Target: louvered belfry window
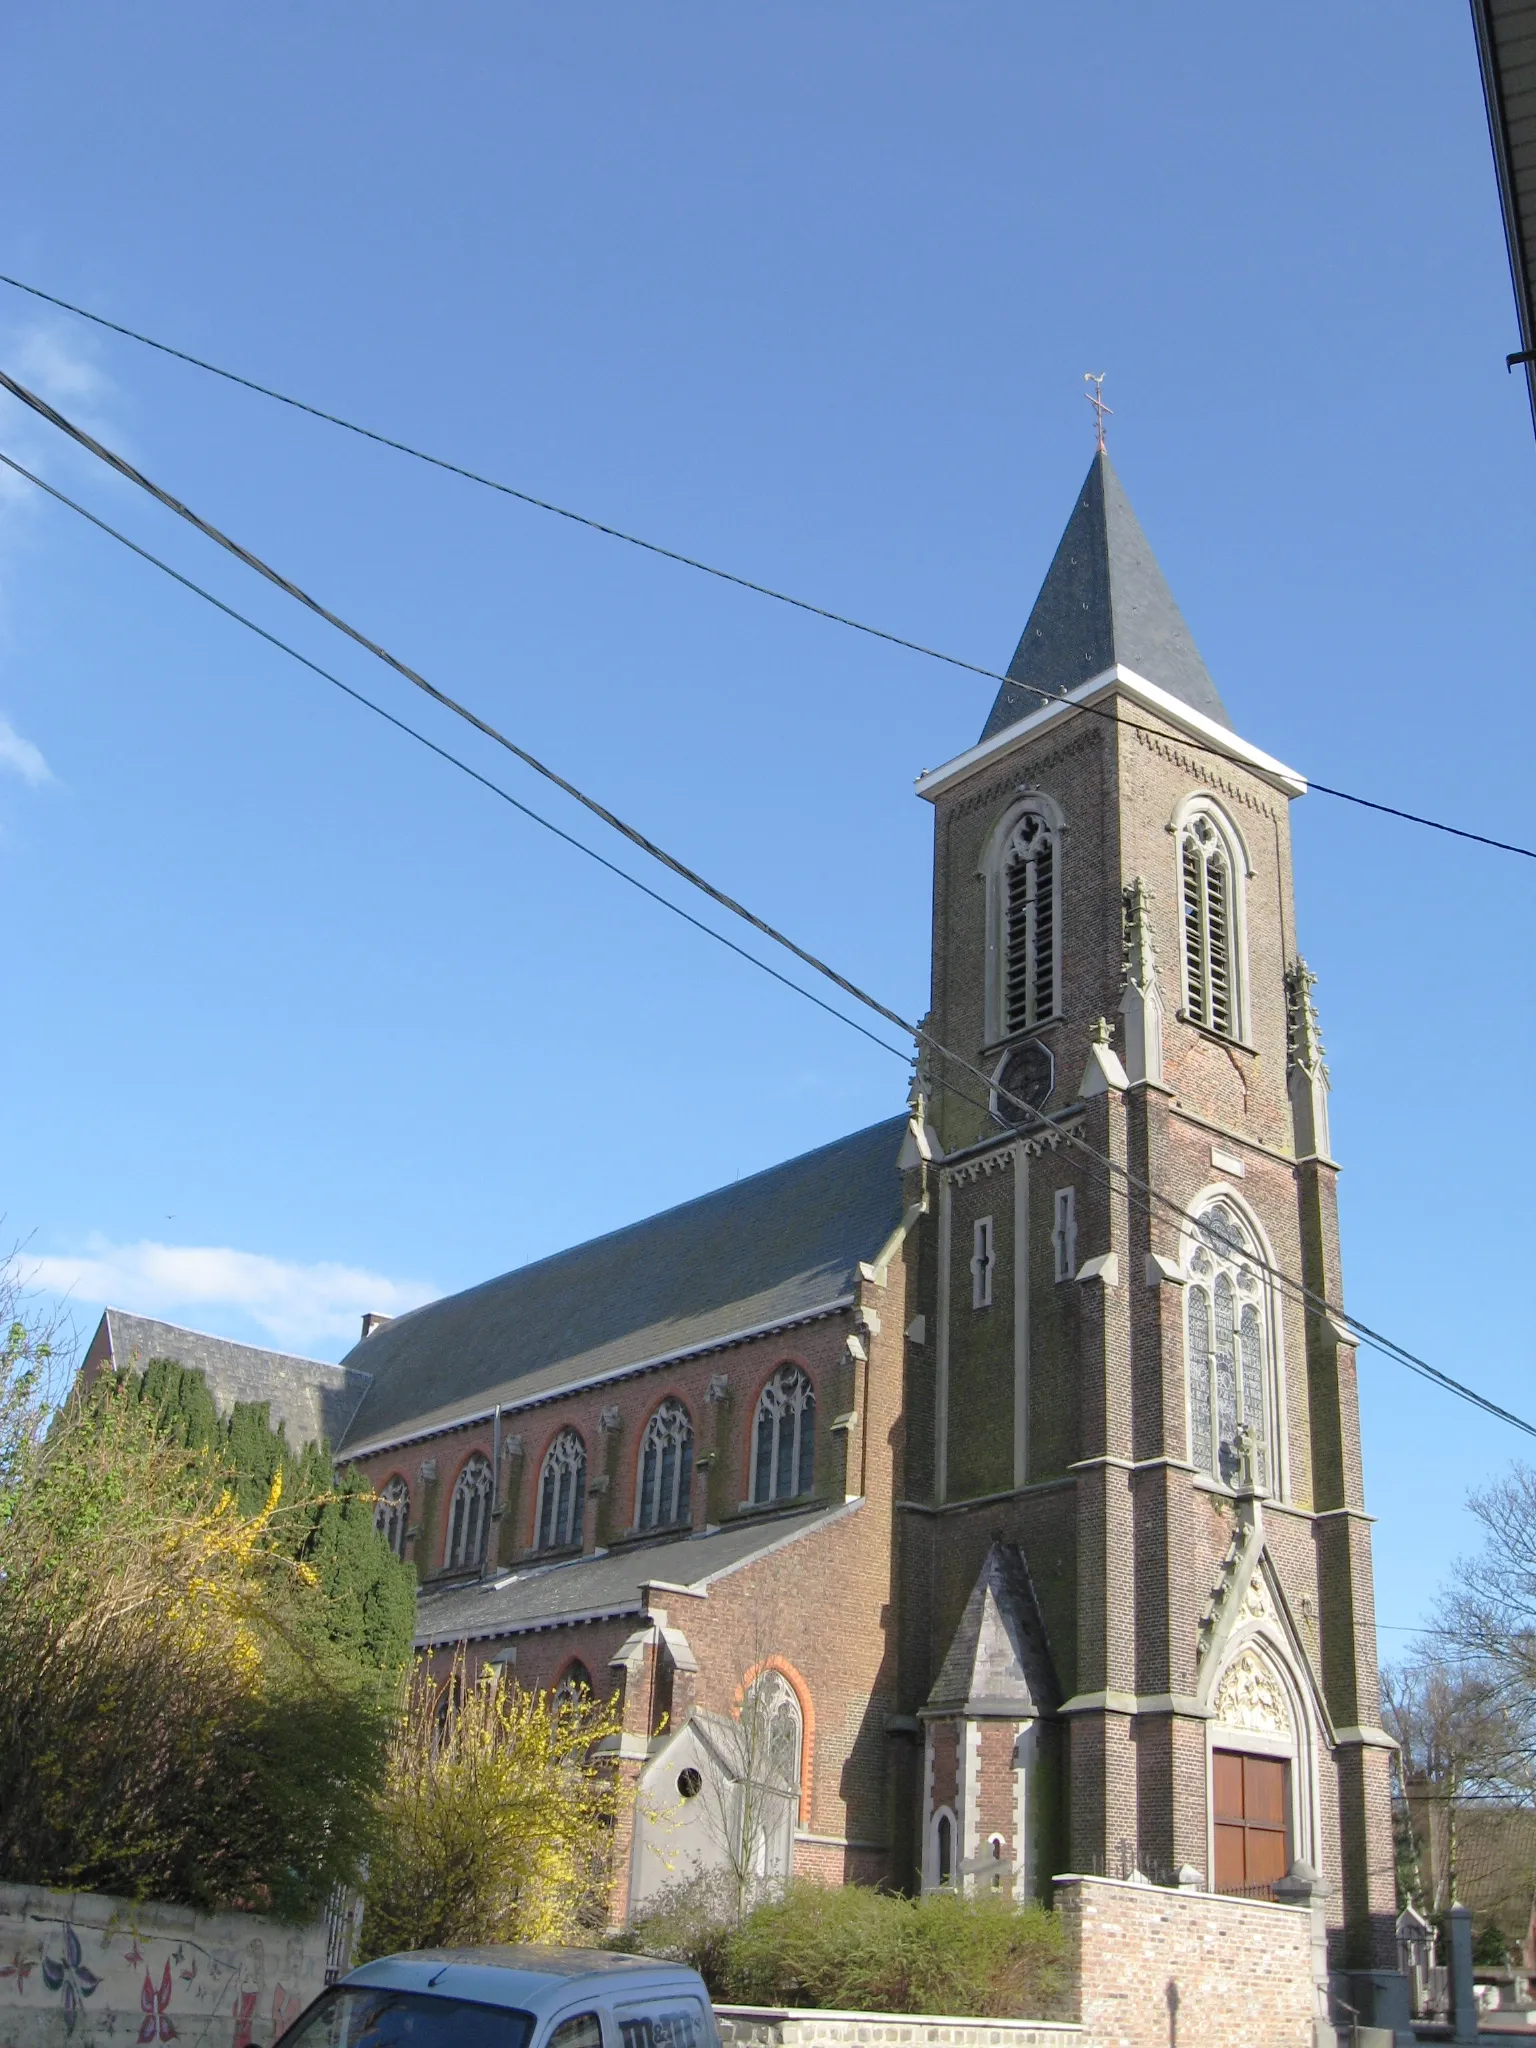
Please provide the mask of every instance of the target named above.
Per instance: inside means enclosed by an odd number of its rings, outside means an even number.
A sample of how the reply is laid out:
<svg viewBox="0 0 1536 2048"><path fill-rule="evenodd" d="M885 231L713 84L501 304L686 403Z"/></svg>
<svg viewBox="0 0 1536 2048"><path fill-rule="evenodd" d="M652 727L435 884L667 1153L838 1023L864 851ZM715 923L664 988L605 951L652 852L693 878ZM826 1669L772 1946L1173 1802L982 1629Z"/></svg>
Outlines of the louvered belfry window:
<svg viewBox="0 0 1536 2048"><path fill-rule="evenodd" d="M1056 918L1057 869L1055 836L1044 815L1030 810L1019 819L1008 840L1004 864L1004 992L1002 1020L1004 1035L1011 1035L1055 1016L1057 1004Z"/></svg>
<svg viewBox="0 0 1536 2048"><path fill-rule="evenodd" d="M1234 962L1234 884L1232 859L1225 843L1210 818L1197 814L1183 830L1181 858L1186 991L1189 1016L1204 1027L1231 1039L1238 1036Z"/></svg>

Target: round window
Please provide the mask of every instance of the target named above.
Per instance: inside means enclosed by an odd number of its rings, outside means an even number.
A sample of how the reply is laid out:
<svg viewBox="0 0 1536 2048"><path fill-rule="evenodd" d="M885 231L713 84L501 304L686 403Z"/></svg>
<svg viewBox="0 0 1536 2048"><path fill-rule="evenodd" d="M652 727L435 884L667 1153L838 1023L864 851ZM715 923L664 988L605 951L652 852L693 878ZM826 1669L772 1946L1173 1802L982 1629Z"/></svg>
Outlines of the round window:
<svg viewBox="0 0 1536 2048"><path fill-rule="evenodd" d="M689 1800L697 1796L702 1789L702 1776L697 1768L689 1766L681 1770L676 1781L678 1793L685 1800Z"/></svg>

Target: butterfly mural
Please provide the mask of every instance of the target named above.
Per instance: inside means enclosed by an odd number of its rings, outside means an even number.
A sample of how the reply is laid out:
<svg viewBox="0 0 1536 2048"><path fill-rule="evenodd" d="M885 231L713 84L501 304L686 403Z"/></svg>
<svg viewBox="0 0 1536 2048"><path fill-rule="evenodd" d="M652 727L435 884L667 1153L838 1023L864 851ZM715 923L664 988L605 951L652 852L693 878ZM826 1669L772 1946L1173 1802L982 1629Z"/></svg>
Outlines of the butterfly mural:
<svg viewBox="0 0 1536 2048"><path fill-rule="evenodd" d="M177 2038L177 2029L168 2014L173 1988L171 1962L167 1957L159 1987L154 1986L150 1973L146 1968L141 1994L142 2018L137 2039L140 2044L169 2041Z"/></svg>
<svg viewBox="0 0 1536 2048"><path fill-rule="evenodd" d="M49 1989L62 1992L67 2035L73 2033L85 1999L97 1990L100 1980L85 1964L79 1939L72 1924L64 1927L64 1951L62 1957L42 1956L41 1968L44 1981Z"/></svg>

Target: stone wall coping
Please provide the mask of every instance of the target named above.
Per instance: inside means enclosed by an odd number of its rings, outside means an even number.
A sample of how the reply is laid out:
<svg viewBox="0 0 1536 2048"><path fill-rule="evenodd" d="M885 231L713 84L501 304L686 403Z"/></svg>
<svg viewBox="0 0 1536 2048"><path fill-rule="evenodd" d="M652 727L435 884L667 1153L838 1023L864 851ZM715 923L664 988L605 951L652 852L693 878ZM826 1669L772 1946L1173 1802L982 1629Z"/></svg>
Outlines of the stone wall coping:
<svg viewBox="0 0 1536 2048"><path fill-rule="evenodd" d="M1033 2048L1033 2044L1075 2044L1082 2041L1083 2029L1078 2023L1009 2018L892 2013L834 2009L737 2006L716 2003L713 2008L718 2017L769 2026L802 2025L814 2031L825 2025L862 2030L847 2037L857 2041L914 2042L938 2038L933 2030L942 2030L943 2037L958 2043L995 2043L1000 2048Z"/></svg>
<svg viewBox="0 0 1536 2048"><path fill-rule="evenodd" d="M263 1916L232 1913L204 1914L191 1906L147 1901L135 1901L108 1895L54 1889L41 1885L0 1882L0 1916L60 1918L85 1926L106 1928L114 1923L127 1929L186 1930L249 1922L254 1932L265 1932L274 1924ZM294 1926L283 1931L298 1934L305 1930Z"/></svg>
<svg viewBox="0 0 1536 2048"><path fill-rule="evenodd" d="M1135 1894L1139 1898L1155 1897L1186 1904L1214 1905L1224 1909L1249 1909L1268 1914L1277 1913L1298 1916L1310 1921L1310 1906L1247 1898L1239 1895L1205 1891L1186 1891L1163 1886L1091 1875L1064 1873L1054 1877L1052 1881L1056 1887L1092 1887Z"/></svg>

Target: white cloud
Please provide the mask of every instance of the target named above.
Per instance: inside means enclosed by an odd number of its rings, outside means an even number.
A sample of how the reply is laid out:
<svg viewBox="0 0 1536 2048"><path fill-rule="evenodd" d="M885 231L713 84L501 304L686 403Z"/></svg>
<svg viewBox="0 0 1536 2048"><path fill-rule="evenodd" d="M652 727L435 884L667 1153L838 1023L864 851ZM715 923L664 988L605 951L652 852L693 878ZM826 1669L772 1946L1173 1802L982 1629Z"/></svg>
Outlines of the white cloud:
<svg viewBox="0 0 1536 2048"><path fill-rule="evenodd" d="M8 769L18 774L29 784L36 786L52 780L51 772L42 753L34 744L18 734L5 718L0 717L0 769Z"/></svg>
<svg viewBox="0 0 1536 2048"><path fill-rule="evenodd" d="M222 1247L173 1246L152 1241L118 1245L94 1236L82 1255L45 1255L29 1261L29 1284L57 1294L175 1320L196 1314L206 1321L210 1310L234 1311L247 1317L279 1345L294 1347L349 1342L357 1337L362 1311L397 1314L431 1299L437 1291L425 1282L393 1280L367 1270L329 1262L305 1264Z"/></svg>

